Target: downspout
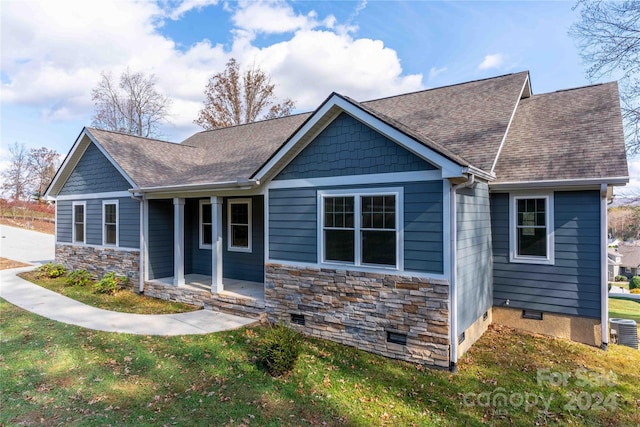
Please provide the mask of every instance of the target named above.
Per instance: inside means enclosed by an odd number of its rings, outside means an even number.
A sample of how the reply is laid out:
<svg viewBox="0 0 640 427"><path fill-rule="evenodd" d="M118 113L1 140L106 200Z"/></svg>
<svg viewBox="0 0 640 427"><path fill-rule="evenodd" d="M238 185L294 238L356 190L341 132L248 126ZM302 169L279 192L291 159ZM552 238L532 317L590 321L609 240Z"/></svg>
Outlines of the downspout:
<svg viewBox="0 0 640 427"><path fill-rule="evenodd" d="M451 268L450 281L450 347L451 349L449 370L454 373L457 372L457 358L458 336L457 313L457 290L456 286L457 278L457 212L456 195L458 189L472 187L475 183L475 174L469 174L466 182L451 187L450 192L450 214L451 218L450 225L451 246L450 263Z"/></svg>
<svg viewBox="0 0 640 427"><path fill-rule="evenodd" d="M139 235L140 240L139 241L139 276L138 293L143 295L144 291L145 253L145 248L146 242L144 232L144 216L145 218L144 209L144 195L138 196L132 193L131 198L138 201L140 208L139 210L140 214L139 224L140 228Z"/></svg>
<svg viewBox="0 0 640 427"><path fill-rule="evenodd" d="M603 183L601 186L600 197L601 195L601 210L600 214L601 230L600 232L601 236L601 349L607 351L609 337L608 330L608 266L607 243L607 233L608 229L607 216L607 184Z"/></svg>

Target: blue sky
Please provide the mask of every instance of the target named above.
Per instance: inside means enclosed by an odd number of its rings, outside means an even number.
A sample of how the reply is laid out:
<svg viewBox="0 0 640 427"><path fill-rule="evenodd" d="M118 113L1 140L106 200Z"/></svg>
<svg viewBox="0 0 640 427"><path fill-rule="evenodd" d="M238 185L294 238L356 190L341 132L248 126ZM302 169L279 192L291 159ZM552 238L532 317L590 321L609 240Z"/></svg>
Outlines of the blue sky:
<svg viewBox="0 0 640 427"><path fill-rule="evenodd" d="M156 74L158 90L172 98L171 123L162 129L164 139L178 142L200 129L194 124L208 77L222 70L228 59L234 56L242 64L255 64L270 73L280 96L295 99L299 112L312 110L333 91L362 100L516 72L529 69L534 93L542 93L589 84L574 41L568 35L569 26L578 19L578 12L572 10L574 2L535 2L347 1L231 2L200 0L141 2L100 0L55 2L45 1L0 1L1 158L6 161L6 146L17 141L31 147L47 146L65 155L84 125L90 125L92 112L91 90L99 80L101 71L111 71L116 75L126 68ZM630 172L639 188L640 161L634 159Z"/></svg>

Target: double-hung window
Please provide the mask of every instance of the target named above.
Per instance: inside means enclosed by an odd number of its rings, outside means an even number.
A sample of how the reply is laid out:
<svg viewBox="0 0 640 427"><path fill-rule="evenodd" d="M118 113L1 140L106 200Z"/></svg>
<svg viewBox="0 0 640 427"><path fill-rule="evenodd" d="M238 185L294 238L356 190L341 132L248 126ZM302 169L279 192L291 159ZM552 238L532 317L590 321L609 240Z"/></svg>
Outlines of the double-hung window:
<svg viewBox="0 0 640 427"><path fill-rule="evenodd" d="M230 199L228 202L228 213L227 217L228 223L228 250L240 252L252 252L251 207L251 199Z"/></svg>
<svg viewBox="0 0 640 427"><path fill-rule="evenodd" d="M511 195L511 203L510 236L511 243L510 260L514 262L545 264L554 264L553 204L553 195Z"/></svg>
<svg viewBox="0 0 640 427"><path fill-rule="evenodd" d="M321 251L323 263L336 263L398 269L400 264L399 245L401 240L399 232L399 222L400 218L399 205L400 191L391 191L378 190L371 192L335 193L324 193L320 195L320 203L322 211L321 220Z"/></svg>
<svg viewBox="0 0 640 427"><path fill-rule="evenodd" d="M72 239L73 243L85 243L85 235L86 225L85 218L86 202L73 202L72 207L72 220L73 224L72 235Z"/></svg>
<svg viewBox="0 0 640 427"><path fill-rule="evenodd" d="M114 246L118 246L118 200L114 201L103 201L103 245Z"/></svg>
<svg viewBox="0 0 640 427"><path fill-rule="evenodd" d="M204 200L199 201L199 249L212 249L212 205L210 201Z"/></svg>

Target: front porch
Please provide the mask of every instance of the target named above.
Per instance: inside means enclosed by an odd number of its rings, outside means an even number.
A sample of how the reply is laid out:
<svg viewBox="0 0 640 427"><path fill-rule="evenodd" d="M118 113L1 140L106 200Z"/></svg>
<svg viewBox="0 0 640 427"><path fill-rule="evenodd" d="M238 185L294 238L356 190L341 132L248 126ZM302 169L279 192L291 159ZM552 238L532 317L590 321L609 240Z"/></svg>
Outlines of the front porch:
<svg viewBox="0 0 640 427"><path fill-rule="evenodd" d="M264 283L227 278L223 278L223 291L217 293L212 291L212 277L200 274L186 274L184 284L174 286L174 277L166 277L145 281L145 295L157 298L185 303L209 309L262 320L266 318L264 292Z"/></svg>

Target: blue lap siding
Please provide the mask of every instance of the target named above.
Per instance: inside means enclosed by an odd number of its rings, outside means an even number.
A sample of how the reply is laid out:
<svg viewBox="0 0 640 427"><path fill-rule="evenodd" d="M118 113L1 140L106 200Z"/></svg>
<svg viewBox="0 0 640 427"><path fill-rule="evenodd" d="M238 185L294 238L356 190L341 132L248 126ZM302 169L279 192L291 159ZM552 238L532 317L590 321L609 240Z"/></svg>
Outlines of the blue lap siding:
<svg viewBox="0 0 640 427"><path fill-rule="evenodd" d="M57 242L64 243L72 243L72 202L84 202L86 206L85 218L86 224L85 244L102 246L102 204L104 200L112 201L118 200L118 233L119 247L139 249L140 211L139 202L129 197L115 197L95 198L96 194L114 192L126 192L131 186L128 182L92 142L88 147L72 173L60 191L60 195L64 196L64 200L58 200L56 204L57 216L56 230Z"/></svg>
<svg viewBox="0 0 640 427"><path fill-rule="evenodd" d="M509 298L509 307L544 311L564 314L598 318L600 314L600 290L601 282L600 259L600 196L598 191L578 191L574 192L554 192L555 265L509 263L509 194L491 194L493 251L494 305L502 307Z"/></svg>
<svg viewBox="0 0 640 427"><path fill-rule="evenodd" d="M174 246L173 231L173 204L172 200L150 200L148 203L149 208L148 215L148 235L147 239L149 272L149 279L156 279L166 277L170 277L174 275L173 255Z"/></svg>
<svg viewBox="0 0 640 427"><path fill-rule="evenodd" d="M423 182L382 184L294 189L273 189L269 191L269 256L271 260L314 263L318 263L317 244L317 191L322 191L349 189L355 192L359 189L375 188L402 187L404 192L404 270L409 271L443 274L443 208L442 181Z"/></svg>
<svg viewBox="0 0 640 427"><path fill-rule="evenodd" d="M456 196L457 214L457 238L456 242L457 260L456 268L457 274L456 288L458 309L457 314L459 331L462 332L487 311L491 308L492 302L491 221L488 187L486 183L478 183L473 189L469 188L459 189Z"/></svg>

